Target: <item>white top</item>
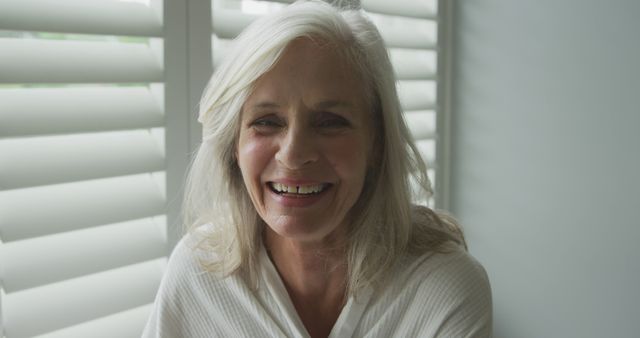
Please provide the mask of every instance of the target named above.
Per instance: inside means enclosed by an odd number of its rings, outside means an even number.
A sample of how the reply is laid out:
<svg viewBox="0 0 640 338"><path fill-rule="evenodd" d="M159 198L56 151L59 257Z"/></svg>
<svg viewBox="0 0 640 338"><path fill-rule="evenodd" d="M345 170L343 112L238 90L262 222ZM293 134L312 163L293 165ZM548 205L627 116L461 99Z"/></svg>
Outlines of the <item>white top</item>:
<svg viewBox="0 0 640 338"><path fill-rule="evenodd" d="M463 250L447 254L430 253L415 260L394 271L393 280L385 290L375 297L370 291L348 300L330 334L329 338L369 337L490 337L492 328L492 313L491 292L487 276L482 266ZM188 243L193 243L193 239L186 235L174 249L155 301L154 307L143 333L142 337L310 337L292 303L281 279L265 250L261 249L259 289L253 292L243 279L234 274L224 279L204 271L199 262L198 255Z"/></svg>

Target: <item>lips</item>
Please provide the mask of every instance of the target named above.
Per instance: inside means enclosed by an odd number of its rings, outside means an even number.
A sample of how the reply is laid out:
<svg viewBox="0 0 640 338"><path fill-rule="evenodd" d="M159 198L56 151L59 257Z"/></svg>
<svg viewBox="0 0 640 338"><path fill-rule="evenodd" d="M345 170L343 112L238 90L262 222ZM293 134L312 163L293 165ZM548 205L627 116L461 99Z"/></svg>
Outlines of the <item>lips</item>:
<svg viewBox="0 0 640 338"><path fill-rule="evenodd" d="M269 181L266 185L273 201L284 207L291 208L305 208L314 206L322 200L333 187L333 184L329 183L321 183L313 182L309 184L308 182L301 183L293 181L279 182L275 182Z"/></svg>
<svg viewBox="0 0 640 338"><path fill-rule="evenodd" d="M327 183L313 184L300 184L296 185L274 182L268 182L269 188L274 192L278 194L297 195L311 195L318 194L329 188L331 184Z"/></svg>

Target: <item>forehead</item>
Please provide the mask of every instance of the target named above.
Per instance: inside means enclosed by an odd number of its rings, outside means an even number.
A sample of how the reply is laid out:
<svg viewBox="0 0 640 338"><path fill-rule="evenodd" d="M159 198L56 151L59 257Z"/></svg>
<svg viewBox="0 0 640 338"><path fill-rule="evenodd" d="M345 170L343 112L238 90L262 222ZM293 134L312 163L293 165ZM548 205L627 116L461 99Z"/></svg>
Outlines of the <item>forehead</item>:
<svg viewBox="0 0 640 338"><path fill-rule="evenodd" d="M355 69L342 54L336 51L339 46L305 38L300 38L290 43L274 66L259 78L254 85L254 90L248 101L262 100L266 99L280 101L301 100L307 103L322 100L333 100L348 101L355 105L364 105L364 87Z"/></svg>

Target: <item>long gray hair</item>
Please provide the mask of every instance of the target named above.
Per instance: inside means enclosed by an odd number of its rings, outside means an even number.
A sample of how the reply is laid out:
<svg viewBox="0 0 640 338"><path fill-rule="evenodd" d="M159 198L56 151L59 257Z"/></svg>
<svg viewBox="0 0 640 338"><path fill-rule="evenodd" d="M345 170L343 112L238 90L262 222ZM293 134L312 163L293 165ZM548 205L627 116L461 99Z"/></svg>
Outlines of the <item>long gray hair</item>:
<svg viewBox="0 0 640 338"><path fill-rule="evenodd" d="M418 255L431 251L448 251L457 246L466 247L460 228L452 218L423 206L415 206L413 202L426 200L432 193L425 164L404 121L395 85L394 73L382 39L377 29L360 11L339 9L319 1L296 2L281 11L257 20L238 37L223 63L212 77L201 99L199 120L203 126L203 141L191 166L187 180L183 210L185 225L192 231L204 224L210 225L198 248L216 256L204 263L209 270L226 275L237 272L243 273L251 284L257 286L257 267L264 223L256 212L243 181L234 155L239 132L239 124L242 106L252 90L254 82L273 67L287 46L295 39L308 38L334 44L363 80L374 123L376 164L368 169L363 190L350 215L346 252L348 268L347 294L354 294L366 287L376 287L385 283L392 267L407 255Z"/></svg>

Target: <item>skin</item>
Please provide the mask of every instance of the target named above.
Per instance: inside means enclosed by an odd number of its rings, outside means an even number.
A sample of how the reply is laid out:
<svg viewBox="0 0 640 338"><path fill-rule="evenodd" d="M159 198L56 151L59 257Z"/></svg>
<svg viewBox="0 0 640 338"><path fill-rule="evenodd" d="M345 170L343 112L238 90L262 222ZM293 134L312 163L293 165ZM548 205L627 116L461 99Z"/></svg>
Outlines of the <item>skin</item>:
<svg viewBox="0 0 640 338"><path fill-rule="evenodd" d="M372 137L371 116L362 91L363 85L350 66L328 46L322 46L308 39L297 39L289 45L275 67L258 79L253 92L244 104L236 155L243 179L257 212L267 225L264 238L266 247L284 283L301 320L312 337L324 337L328 336L345 302L346 264L344 250L345 233L349 223L349 212L361 194L371 151ZM268 183L273 182L328 184L328 188L316 196L308 206L291 205L287 201L299 202L292 196L284 198L273 192Z"/></svg>

